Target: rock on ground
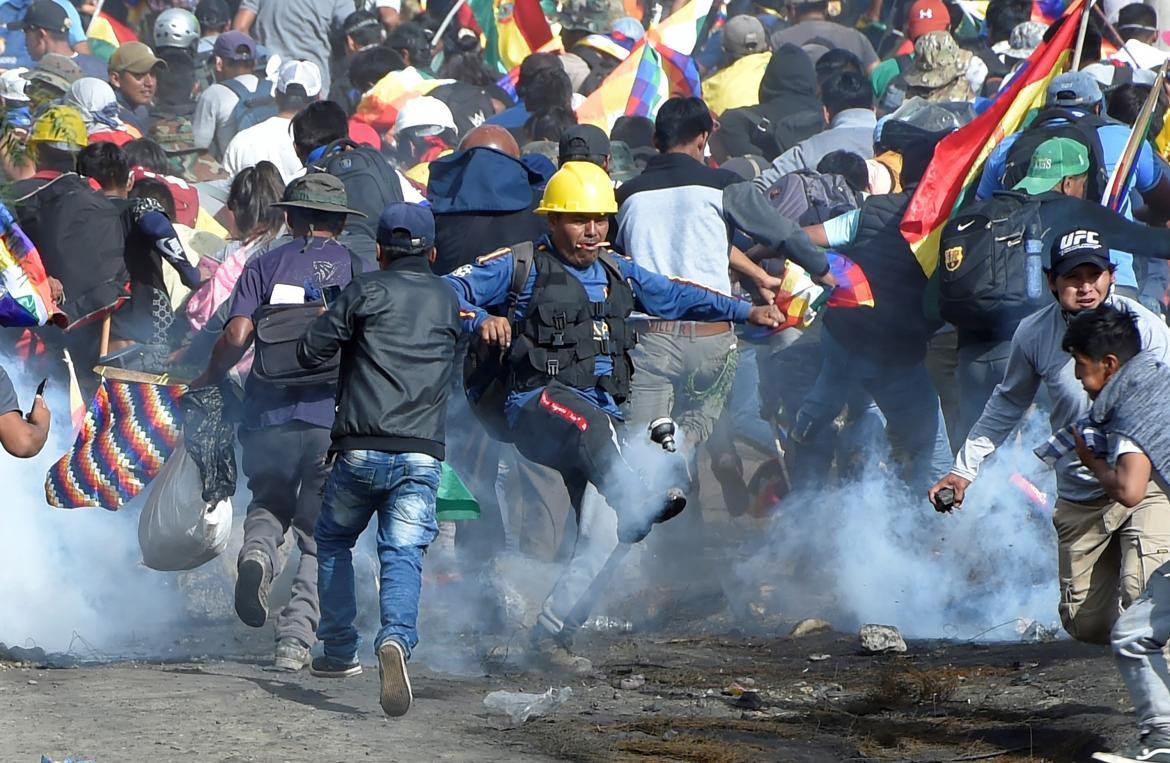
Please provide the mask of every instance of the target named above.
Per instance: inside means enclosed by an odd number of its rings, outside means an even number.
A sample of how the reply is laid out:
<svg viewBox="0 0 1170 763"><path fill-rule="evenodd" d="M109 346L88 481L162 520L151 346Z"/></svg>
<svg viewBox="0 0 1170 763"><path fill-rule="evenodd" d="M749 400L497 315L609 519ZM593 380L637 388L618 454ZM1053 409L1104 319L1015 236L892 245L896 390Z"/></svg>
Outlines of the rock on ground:
<svg viewBox="0 0 1170 763"><path fill-rule="evenodd" d="M868 624L861 627L859 634L862 650L867 653L876 654L891 652L903 653L907 651L907 646L898 629L892 626L873 624Z"/></svg>

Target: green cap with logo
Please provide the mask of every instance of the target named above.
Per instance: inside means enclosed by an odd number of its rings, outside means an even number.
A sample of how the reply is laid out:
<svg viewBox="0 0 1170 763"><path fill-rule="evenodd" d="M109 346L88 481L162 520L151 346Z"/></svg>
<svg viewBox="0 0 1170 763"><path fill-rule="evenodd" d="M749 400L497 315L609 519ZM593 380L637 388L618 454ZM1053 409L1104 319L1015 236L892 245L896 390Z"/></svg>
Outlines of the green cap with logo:
<svg viewBox="0 0 1170 763"><path fill-rule="evenodd" d="M1014 186L1012 190L1022 190L1035 196L1052 190L1065 178L1086 173L1090 167L1088 149L1078 141L1063 137L1054 137L1043 142L1034 150L1026 176Z"/></svg>
<svg viewBox="0 0 1170 763"><path fill-rule="evenodd" d="M348 207L347 194L343 183L337 178L327 173L311 173L294 180L286 187L282 200L272 205L277 207L312 209L322 211L348 214L366 217L364 213Z"/></svg>

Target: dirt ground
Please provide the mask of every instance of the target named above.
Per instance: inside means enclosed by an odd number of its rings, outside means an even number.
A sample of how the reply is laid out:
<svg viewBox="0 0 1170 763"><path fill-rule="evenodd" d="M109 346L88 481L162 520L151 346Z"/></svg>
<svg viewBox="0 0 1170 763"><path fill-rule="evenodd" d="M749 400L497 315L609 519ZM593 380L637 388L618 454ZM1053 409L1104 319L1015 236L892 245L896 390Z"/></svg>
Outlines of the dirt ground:
<svg viewBox="0 0 1170 763"><path fill-rule="evenodd" d="M578 649L594 660L599 673L591 679L553 682L546 677L508 670L466 677L411 666L417 701L408 717L386 720L377 704L376 667L351 680L332 680L264 671L263 640L236 641L239 654L229 659L193 657L179 661L120 662L58 669L0 662L0 761L37 761L42 754L95 761L349 761L366 759L460 761L792 761L1086 761L1092 752L1129 741L1133 731L1127 697L1105 650L1069 642L994 644L911 642L905 654L862 656L856 635L827 632L799 638L750 638L735 634L643 638L634 633L590 635ZM572 687L572 697L550 715L518 725L483 705L484 695L496 690L543 692L552 685ZM723 692L736 680L756 693L735 697Z"/></svg>

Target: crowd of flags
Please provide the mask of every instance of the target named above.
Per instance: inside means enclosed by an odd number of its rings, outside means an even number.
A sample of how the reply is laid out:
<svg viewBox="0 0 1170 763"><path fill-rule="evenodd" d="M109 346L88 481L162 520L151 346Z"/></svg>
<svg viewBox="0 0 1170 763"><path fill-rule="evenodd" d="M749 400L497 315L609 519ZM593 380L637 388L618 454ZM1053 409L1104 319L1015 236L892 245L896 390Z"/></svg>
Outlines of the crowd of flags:
<svg viewBox="0 0 1170 763"><path fill-rule="evenodd" d="M962 128L943 138L935 149L934 156L913 196L900 228L926 275L930 277L938 266L939 241L943 227L979 180L986 159L1004 138L1023 129L1044 103L1047 87L1052 79L1067 69L1076 43L1081 12L1086 12L1084 0L1075 0L1060 20L1060 27L1046 42L1039 46L1012 80L984 112Z"/></svg>

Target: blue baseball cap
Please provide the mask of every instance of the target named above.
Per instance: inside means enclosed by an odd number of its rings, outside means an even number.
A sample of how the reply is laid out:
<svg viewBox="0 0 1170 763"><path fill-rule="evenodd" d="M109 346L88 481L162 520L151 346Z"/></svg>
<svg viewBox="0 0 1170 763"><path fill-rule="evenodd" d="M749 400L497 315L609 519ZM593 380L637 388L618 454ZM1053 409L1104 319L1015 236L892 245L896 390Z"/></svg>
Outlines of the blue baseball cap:
<svg viewBox="0 0 1170 763"><path fill-rule="evenodd" d="M433 246L435 238L435 224L433 215L430 209L421 205L407 202L394 202L387 206L379 218L377 232L377 242L383 246L409 250L417 250L428 249Z"/></svg>

